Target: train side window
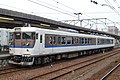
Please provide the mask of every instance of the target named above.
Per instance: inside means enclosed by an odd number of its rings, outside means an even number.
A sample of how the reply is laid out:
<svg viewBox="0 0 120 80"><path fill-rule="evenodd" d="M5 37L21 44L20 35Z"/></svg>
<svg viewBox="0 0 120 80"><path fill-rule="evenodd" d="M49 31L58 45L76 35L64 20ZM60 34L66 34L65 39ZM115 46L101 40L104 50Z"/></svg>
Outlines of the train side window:
<svg viewBox="0 0 120 80"><path fill-rule="evenodd" d="M67 44L71 44L72 42L72 37L66 37Z"/></svg>
<svg viewBox="0 0 120 80"><path fill-rule="evenodd" d="M74 37L72 37L72 44L74 44Z"/></svg>
<svg viewBox="0 0 120 80"><path fill-rule="evenodd" d="M81 44L81 38L79 36L79 44Z"/></svg>
<svg viewBox="0 0 120 80"><path fill-rule="evenodd" d="M61 37L58 37L58 44L61 44Z"/></svg>
<svg viewBox="0 0 120 80"><path fill-rule="evenodd" d="M62 44L66 44L66 37L61 37L61 42Z"/></svg>
<svg viewBox="0 0 120 80"><path fill-rule="evenodd" d="M53 37L51 35L49 38L49 43L52 44L53 42Z"/></svg>
<svg viewBox="0 0 120 80"><path fill-rule="evenodd" d="M40 43L42 43L42 35L40 35Z"/></svg>
<svg viewBox="0 0 120 80"><path fill-rule="evenodd" d="M57 43L56 42L56 37L54 35L53 40L53 44Z"/></svg>
<svg viewBox="0 0 120 80"><path fill-rule="evenodd" d="M83 45L84 43L84 38L81 38L81 41Z"/></svg>
<svg viewBox="0 0 120 80"><path fill-rule="evenodd" d="M85 44L87 44L87 40L88 41L86 37L85 39Z"/></svg>
<svg viewBox="0 0 120 80"><path fill-rule="evenodd" d="M38 39L38 33L36 33L36 39Z"/></svg>
<svg viewBox="0 0 120 80"><path fill-rule="evenodd" d="M76 43L79 44L79 39L80 38L76 37Z"/></svg>

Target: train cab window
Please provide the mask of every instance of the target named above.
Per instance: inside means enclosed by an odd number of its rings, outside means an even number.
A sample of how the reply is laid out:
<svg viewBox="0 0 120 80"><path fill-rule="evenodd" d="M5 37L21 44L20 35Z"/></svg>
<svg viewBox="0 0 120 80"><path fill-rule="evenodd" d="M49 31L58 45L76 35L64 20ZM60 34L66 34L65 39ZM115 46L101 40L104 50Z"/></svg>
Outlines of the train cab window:
<svg viewBox="0 0 120 80"><path fill-rule="evenodd" d="M35 39L35 33L33 32L25 32L21 35L23 35L22 38L23 39Z"/></svg>
<svg viewBox="0 0 120 80"><path fill-rule="evenodd" d="M42 43L42 35L40 35L40 43Z"/></svg>
<svg viewBox="0 0 120 80"><path fill-rule="evenodd" d="M15 33L15 39L21 39L21 34L22 33L19 32Z"/></svg>

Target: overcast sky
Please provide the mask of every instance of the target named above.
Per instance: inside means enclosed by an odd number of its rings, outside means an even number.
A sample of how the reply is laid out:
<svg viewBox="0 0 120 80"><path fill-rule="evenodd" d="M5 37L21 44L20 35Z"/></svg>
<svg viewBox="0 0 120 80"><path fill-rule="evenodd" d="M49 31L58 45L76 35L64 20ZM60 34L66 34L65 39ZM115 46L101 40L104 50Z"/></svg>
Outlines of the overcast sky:
<svg viewBox="0 0 120 80"><path fill-rule="evenodd" d="M120 0L94 0L98 2L98 5L91 3L91 0L0 0L0 8L8 9L12 10L26 13L35 15L51 19L60 21L65 20L74 20L78 18L78 16L73 13L78 13L80 12L84 14L80 15L80 19L84 19L99 18L106 18L112 20L114 22L120 22L120 10L119 6L120 4ZM101 29L105 27L103 26L104 27L99 27L97 28L101 28ZM120 25L117 25L118 29ZM100 5L104 4L104 6L102 6Z"/></svg>

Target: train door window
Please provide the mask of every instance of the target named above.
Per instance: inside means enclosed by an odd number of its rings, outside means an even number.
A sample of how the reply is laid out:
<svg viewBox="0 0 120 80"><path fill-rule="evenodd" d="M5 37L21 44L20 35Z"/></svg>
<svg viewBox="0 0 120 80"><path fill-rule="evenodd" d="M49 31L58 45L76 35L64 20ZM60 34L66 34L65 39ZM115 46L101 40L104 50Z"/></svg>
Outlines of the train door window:
<svg viewBox="0 0 120 80"><path fill-rule="evenodd" d="M36 33L36 39L38 39L38 33Z"/></svg>
<svg viewBox="0 0 120 80"><path fill-rule="evenodd" d="M81 38L81 41L83 45L84 43L84 38Z"/></svg>
<svg viewBox="0 0 120 80"><path fill-rule="evenodd" d="M40 43L42 43L42 35L40 35Z"/></svg>

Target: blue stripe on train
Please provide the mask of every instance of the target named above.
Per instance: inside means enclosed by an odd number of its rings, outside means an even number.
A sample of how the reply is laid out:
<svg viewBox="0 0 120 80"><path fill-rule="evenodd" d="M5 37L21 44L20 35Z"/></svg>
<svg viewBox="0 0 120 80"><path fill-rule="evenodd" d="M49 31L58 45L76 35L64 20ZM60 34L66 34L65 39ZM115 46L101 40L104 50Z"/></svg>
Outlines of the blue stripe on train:
<svg viewBox="0 0 120 80"><path fill-rule="evenodd" d="M58 48L67 47L80 46L88 46L97 45L95 44L82 44L78 45L69 45L57 46L52 45L54 46L45 46L45 48ZM9 48L33 48L35 46L9 46Z"/></svg>
<svg viewBox="0 0 120 80"><path fill-rule="evenodd" d="M9 46L9 48L33 48L35 46Z"/></svg>
<svg viewBox="0 0 120 80"><path fill-rule="evenodd" d="M92 46L97 44L82 44L78 45L69 45L57 46L52 45L54 46L45 46L45 48L56 48L67 47L80 46Z"/></svg>

